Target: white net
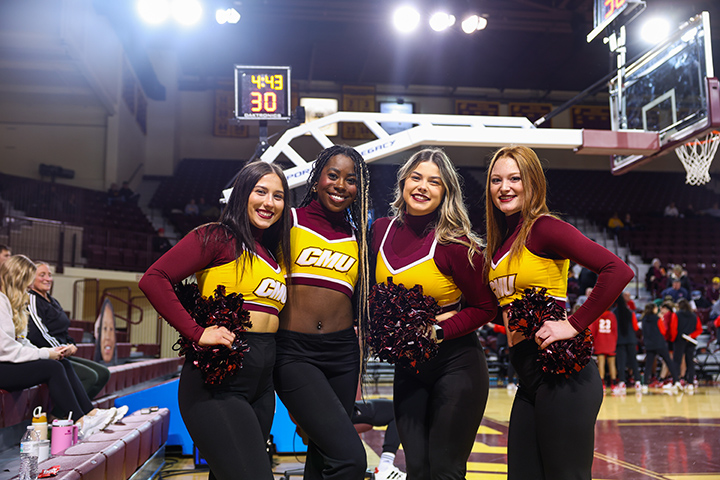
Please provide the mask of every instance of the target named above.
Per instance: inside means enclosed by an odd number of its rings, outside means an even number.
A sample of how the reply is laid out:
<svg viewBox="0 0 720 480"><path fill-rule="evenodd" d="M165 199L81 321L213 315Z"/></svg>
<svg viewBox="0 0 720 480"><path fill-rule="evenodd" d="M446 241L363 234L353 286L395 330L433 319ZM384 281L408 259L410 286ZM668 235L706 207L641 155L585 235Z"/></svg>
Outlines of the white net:
<svg viewBox="0 0 720 480"><path fill-rule="evenodd" d="M710 181L709 168L720 144L720 132L716 131L712 131L703 138L683 144L675 148L677 154L684 166L686 171L686 183L693 185L702 185Z"/></svg>

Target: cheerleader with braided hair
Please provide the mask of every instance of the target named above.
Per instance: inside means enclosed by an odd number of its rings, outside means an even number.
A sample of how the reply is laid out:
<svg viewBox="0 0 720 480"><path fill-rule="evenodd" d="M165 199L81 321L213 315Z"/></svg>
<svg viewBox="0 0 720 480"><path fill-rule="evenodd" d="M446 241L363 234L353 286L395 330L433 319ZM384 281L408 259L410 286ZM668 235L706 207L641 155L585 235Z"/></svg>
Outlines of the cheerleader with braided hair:
<svg viewBox="0 0 720 480"><path fill-rule="evenodd" d="M322 151L314 163L308 182L308 191L299 208L292 209L293 225L291 232L291 261L293 268L289 281L288 302L280 317L280 329L277 334L277 355L274 377L277 394L309 440L304 476L305 480L324 479L352 480L364 478L366 467L365 450L351 420L361 366L360 346L354 328L356 319L360 333L366 330L368 311L367 302L369 283L367 240L369 199L369 173L362 156L353 148L346 146L332 146Z"/></svg>

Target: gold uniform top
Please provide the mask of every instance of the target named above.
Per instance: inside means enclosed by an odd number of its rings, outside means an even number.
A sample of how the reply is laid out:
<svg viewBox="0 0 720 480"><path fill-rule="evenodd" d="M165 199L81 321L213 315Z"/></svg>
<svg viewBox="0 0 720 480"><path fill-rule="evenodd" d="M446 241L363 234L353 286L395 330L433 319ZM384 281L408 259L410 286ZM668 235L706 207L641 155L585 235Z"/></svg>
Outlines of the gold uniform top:
<svg viewBox="0 0 720 480"><path fill-rule="evenodd" d="M316 219L311 216L299 216L297 209L292 209L293 223L290 234L292 269L290 276L293 284L308 285L332 289L343 293L352 299L358 276L358 245L354 232L349 234L330 230L325 226L313 223Z"/></svg>
<svg viewBox="0 0 720 480"><path fill-rule="evenodd" d="M239 293L243 295L244 309L278 315L287 301L287 290L284 271L277 263L246 251L239 257L238 262L234 261L202 270L195 273L200 293L204 298L213 295L218 285L223 285L226 290L226 294ZM250 261L251 255L253 260L251 265ZM243 261L245 267L243 271Z"/></svg>
<svg viewBox="0 0 720 480"><path fill-rule="evenodd" d="M432 296L445 311L453 309L459 303L462 293L451 276L442 273L435 262L434 258L438 243L433 233L429 234L420 248L427 248L427 254L417 260L408 263L399 258L395 258L393 262L390 261L391 253L387 250L390 245L386 245L390 232L397 226L394 218L390 223L383 237L378 251L376 265L376 283L385 283L388 277L392 277L394 284L402 284L407 288L411 288L417 284L422 285L424 295Z"/></svg>
<svg viewBox="0 0 720 480"><path fill-rule="evenodd" d="M523 245L519 255L509 259L509 252L502 256L495 264L494 260L490 265L489 284L499 302L500 306L504 306L521 297L526 288L547 288L547 294L558 300L566 301L569 260L565 259L554 259L544 258L534 254Z"/></svg>

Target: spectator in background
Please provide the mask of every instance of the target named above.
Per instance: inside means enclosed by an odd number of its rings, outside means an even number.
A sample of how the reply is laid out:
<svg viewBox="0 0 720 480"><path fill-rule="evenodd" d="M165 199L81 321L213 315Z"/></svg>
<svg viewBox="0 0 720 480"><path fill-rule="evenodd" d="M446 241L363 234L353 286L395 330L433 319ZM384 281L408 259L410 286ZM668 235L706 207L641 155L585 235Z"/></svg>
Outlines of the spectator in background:
<svg viewBox="0 0 720 480"><path fill-rule="evenodd" d="M112 205L114 203L118 201L122 201L122 199L120 195L120 191L116 183L112 183L108 191L108 202L107 200L108 205Z"/></svg>
<svg viewBox="0 0 720 480"><path fill-rule="evenodd" d="M617 236L618 234L625 226L623 222L619 217L618 212L614 212L607 222L607 226L609 230L613 232L613 234Z"/></svg>
<svg viewBox="0 0 720 480"><path fill-rule="evenodd" d="M71 412L80 419L76 422L82 438L103 429L120 415L115 407L105 410L94 408L70 363L64 359L64 347L38 348L26 340L28 317L26 308L29 295L27 291L35 279L36 266L30 259L22 255L14 255L0 267L0 388L10 391L17 391L42 383L47 383L51 398L58 414L64 416Z"/></svg>
<svg viewBox="0 0 720 480"><path fill-rule="evenodd" d="M623 295L625 301L627 306L632 312L636 312L636 305L630 293L626 291L624 291L622 295Z"/></svg>
<svg viewBox="0 0 720 480"><path fill-rule="evenodd" d="M705 295L708 300L712 303L717 302L720 298L720 277L713 277L711 286L706 289L706 293ZM2 257L2 246L0 246L0 257Z"/></svg>
<svg viewBox="0 0 720 480"><path fill-rule="evenodd" d="M681 280L681 287L685 289L689 292L692 290L689 277L687 272L681 265L677 264L673 266L673 268L669 278L674 279L676 278Z"/></svg>
<svg viewBox="0 0 720 480"><path fill-rule="evenodd" d="M679 217L679 211L674 202L670 202L670 204L664 208L664 216L667 217L675 217L675 218Z"/></svg>
<svg viewBox="0 0 720 480"><path fill-rule="evenodd" d="M10 247L6 245L2 244L0 244L0 266L7 260L11 257L12 253Z"/></svg>
<svg viewBox="0 0 720 480"><path fill-rule="evenodd" d="M598 368L603 384L603 389L607 385L614 387L617 379L616 355L618 335L616 316L610 311L606 311L595 321L589 327L593 337L593 352L597 357ZM605 384L605 369L606 363L608 368L610 377L610 384Z"/></svg>
<svg viewBox="0 0 720 480"><path fill-rule="evenodd" d="M660 297L664 299L669 296L672 300L673 303L677 303L678 300L682 298L686 299L686 300L690 298L689 293L686 289L681 286L681 280L678 278L673 278L671 286L662 291Z"/></svg>
<svg viewBox="0 0 720 480"><path fill-rule="evenodd" d="M616 315L618 327L617 348L616 355L617 357L618 383L613 390L613 394L621 394L625 392L626 388L626 367L632 371L636 389L641 389L639 365L637 359L637 337L635 332L639 330L637 319L635 313L630 311L625 302L622 293L616 300L612 312Z"/></svg>
<svg viewBox="0 0 720 480"><path fill-rule="evenodd" d="M206 204L204 198L200 198L199 202L199 206L200 214L207 217L216 218L220 215L220 210L216 204Z"/></svg>
<svg viewBox="0 0 720 480"><path fill-rule="evenodd" d="M597 282L598 276L596 273L584 267L582 267L578 277L579 286L581 291L585 291L589 288L593 288Z"/></svg>
<svg viewBox="0 0 720 480"><path fill-rule="evenodd" d="M673 381L679 381L679 371L670 357L666 337L666 329L664 321L658 315L658 308L656 304L649 302L645 307L643 316L641 320L642 325L643 339L646 352L645 365L642 388L643 392L647 391L648 386L657 387L662 387L662 383L655 378L656 369L654 364L658 355L662 358L665 364L669 366Z"/></svg>
<svg viewBox="0 0 720 480"><path fill-rule="evenodd" d="M36 276L30 289L28 310L30 314L27 337L34 346L52 348L63 347L63 357L67 358L71 363L90 399L94 398L102 389L110 378L110 371L104 366L90 360L74 356L78 349L68 331L70 324L70 320L58 301L50 295L53 284L53 276L48 264L44 262L36 262L37 268Z"/></svg>
<svg viewBox="0 0 720 480"><path fill-rule="evenodd" d="M715 202L711 208L703 210L702 212L703 214L715 217L720 217L720 207L718 203L719 202Z"/></svg>
<svg viewBox="0 0 720 480"><path fill-rule="evenodd" d="M656 298L660 297L660 293L666 288L667 282L666 273L658 258L654 258L651 263L651 265L646 275L646 289Z"/></svg>
<svg viewBox="0 0 720 480"><path fill-rule="evenodd" d="M196 202L195 198L191 198L184 208L184 213L187 215L199 215L200 213L199 207Z"/></svg>
<svg viewBox="0 0 720 480"><path fill-rule="evenodd" d="M624 227L625 229L630 231L635 230L636 226L632 219L632 217L630 213L626 213L623 220Z"/></svg>
<svg viewBox="0 0 720 480"><path fill-rule="evenodd" d="M686 299L680 299L677 304L678 309L674 318L675 322L671 326L671 336L674 337L673 354L673 359L676 366L676 370L681 370L681 364L685 359L685 372L681 382L685 381L683 387L689 392L694 390L694 378L695 374L694 361L695 348L696 342L693 340L698 337L702 332L702 326L700 320L695 313L691 311L689 303Z"/></svg>
<svg viewBox="0 0 720 480"><path fill-rule="evenodd" d="M577 299L575 305L579 307L580 306L585 302L590 295L592 291L593 287L589 287L585 289L585 291L584 295L580 295Z"/></svg>
<svg viewBox="0 0 720 480"><path fill-rule="evenodd" d="M129 181L124 181L119 191L119 196L121 200L130 203L137 203L138 199L139 199L139 195L135 194L129 186Z"/></svg>
<svg viewBox="0 0 720 480"><path fill-rule="evenodd" d="M169 250L172 246L169 241L167 237L165 237L165 229L161 227L157 231L157 235L153 239L153 251L157 253L163 254Z"/></svg>
<svg viewBox="0 0 720 480"><path fill-rule="evenodd" d="M683 216L686 218L692 218L696 216L696 213L694 208L692 204L688 204L684 212L683 211Z"/></svg>

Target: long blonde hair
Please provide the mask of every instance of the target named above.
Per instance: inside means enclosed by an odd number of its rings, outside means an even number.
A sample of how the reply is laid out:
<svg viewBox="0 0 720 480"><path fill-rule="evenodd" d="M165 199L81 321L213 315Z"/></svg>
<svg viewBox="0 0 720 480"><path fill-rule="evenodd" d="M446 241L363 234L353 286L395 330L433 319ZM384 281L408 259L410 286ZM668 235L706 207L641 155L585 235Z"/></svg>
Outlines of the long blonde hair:
<svg viewBox="0 0 720 480"><path fill-rule="evenodd" d="M0 266L0 291L6 295L10 302L12 310L12 317L16 336L24 331L27 325L28 319L28 315L26 307L29 301L28 288L33 283L36 273L37 267L29 258L23 255L13 255Z"/></svg>
<svg viewBox="0 0 720 480"><path fill-rule="evenodd" d="M488 167L486 183L486 219L487 247L484 253L485 257L484 273L487 280L493 256L501 246L508 233L508 226L505 214L496 207L491 196L491 177L493 169L497 161L503 158L510 158L516 161L519 170L524 192L524 201L521 212L523 224L519 233L510 249L509 259L517 255L526 242L532 226L537 219L550 213L546 203L546 178L540 161L533 149L523 146L508 146L500 149L495 153Z"/></svg>
<svg viewBox="0 0 720 480"><path fill-rule="evenodd" d="M402 224L406 214L406 203L403 197L403 192L406 180L420 163L429 161L434 163L439 169L441 180L445 189L444 196L440 204L435 229L435 237L440 244L457 243L468 247L468 261L473 264L472 258L474 254L479 254L482 243L481 239L473 231L466 206L463 200L462 187L462 178L445 152L436 148L428 148L419 151L409 158L403 166L399 169L394 194L394 199L391 205L392 215ZM468 238L470 242L463 240L463 236Z"/></svg>

